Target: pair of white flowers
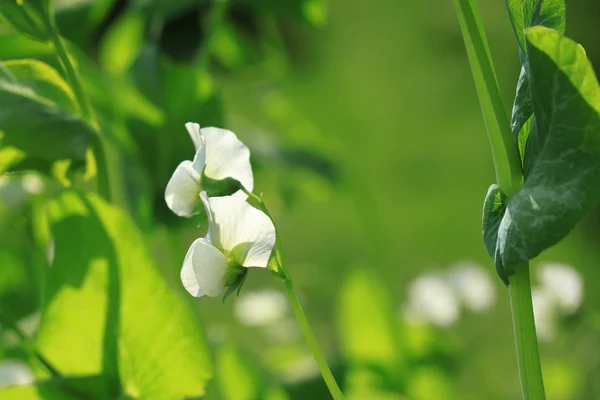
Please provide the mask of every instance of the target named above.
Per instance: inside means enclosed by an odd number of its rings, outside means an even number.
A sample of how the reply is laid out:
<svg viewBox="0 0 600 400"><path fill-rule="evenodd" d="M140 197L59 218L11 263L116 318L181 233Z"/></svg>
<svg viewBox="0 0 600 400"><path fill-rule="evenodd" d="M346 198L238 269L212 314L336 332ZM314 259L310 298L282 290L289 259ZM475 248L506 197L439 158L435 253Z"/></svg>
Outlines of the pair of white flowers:
<svg viewBox="0 0 600 400"><path fill-rule="evenodd" d="M208 232L205 237L195 240L186 254L181 272L182 283L188 292L195 297L207 295L213 297L221 295L226 287L238 283L245 276L246 268L253 267L266 268L276 240L276 233L273 223L267 215L246 203L247 196L241 189L230 196L210 197L206 191L208 186L216 186L228 178L236 179L247 191L252 191L254 183L249 150L231 131L212 127L200 129L197 123L187 123L186 127L196 148L196 152L193 161L186 160L179 164L166 187L165 198L168 207L177 215L189 218L204 211L208 219Z"/></svg>

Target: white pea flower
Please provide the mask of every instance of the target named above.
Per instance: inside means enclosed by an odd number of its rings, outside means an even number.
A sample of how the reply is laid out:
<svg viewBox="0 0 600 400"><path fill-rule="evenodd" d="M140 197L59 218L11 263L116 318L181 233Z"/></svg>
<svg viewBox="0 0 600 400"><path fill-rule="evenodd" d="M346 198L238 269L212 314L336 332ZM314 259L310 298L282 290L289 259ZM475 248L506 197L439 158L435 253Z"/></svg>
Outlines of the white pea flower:
<svg viewBox="0 0 600 400"><path fill-rule="evenodd" d="M420 276L410 285L408 303L405 305L404 312L409 321L417 323L428 322L440 326L450 326L459 318L460 312L460 305L458 297L451 286L442 274L436 273L428 273Z"/></svg>
<svg viewBox="0 0 600 400"><path fill-rule="evenodd" d="M216 181L232 178L238 181L249 191L253 191L253 175L250 160L250 153L248 147L243 144L232 131L211 127L201 129L198 123L186 123L186 128L191 137L196 149L193 161L186 160L179 164L167 185L165 193L165 200L169 208L177 215L190 218L201 210L199 193L207 188L203 181L203 176ZM240 190L233 195L245 198L245 194Z"/></svg>
<svg viewBox="0 0 600 400"><path fill-rule="evenodd" d="M558 307L567 314L572 314L579 308L583 300L583 282L581 277L575 269L567 265L556 263L548 263L538 268L538 280L542 287L546 289L554 299Z"/></svg>
<svg viewBox="0 0 600 400"><path fill-rule="evenodd" d="M209 229L207 235L194 241L186 255L181 272L181 278L184 286L189 293L195 297L206 296L216 297L223 293L225 287L242 280L249 267L266 268L276 240L276 232L273 224L269 217L261 211L250 206L242 196L213 197L209 199L205 192L201 192L200 196L208 217Z"/></svg>
<svg viewBox="0 0 600 400"><path fill-rule="evenodd" d="M488 272L480 266L471 262L461 262L448 271L448 279L450 284L461 301L467 309L476 312L482 312L490 308L495 303L495 289Z"/></svg>

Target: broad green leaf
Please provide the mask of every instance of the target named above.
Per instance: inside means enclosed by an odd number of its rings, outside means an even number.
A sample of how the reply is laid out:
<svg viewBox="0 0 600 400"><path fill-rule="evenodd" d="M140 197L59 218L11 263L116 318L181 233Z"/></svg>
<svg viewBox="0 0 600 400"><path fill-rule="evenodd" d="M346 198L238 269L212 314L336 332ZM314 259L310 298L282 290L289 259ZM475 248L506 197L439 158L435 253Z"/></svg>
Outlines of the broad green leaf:
<svg viewBox="0 0 600 400"><path fill-rule="evenodd" d="M111 74L117 75L121 75L128 71L142 51L146 27L146 22L144 16L139 13L130 12L122 15L110 28L104 37L99 50L99 58L100 64L104 70Z"/></svg>
<svg viewBox="0 0 600 400"><path fill-rule="evenodd" d="M48 25L45 20L48 6L48 0L29 0L25 1L15 0L0 0L0 12L13 27L21 33L35 40L44 42L49 40L50 35Z"/></svg>
<svg viewBox="0 0 600 400"><path fill-rule="evenodd" d="M496 249L498 230L503 218L506 207L507 198L498 185L494 184L489 187L484 203L483 212L483 237L486 248L491 257L495 257L497 249ZM501 267L497 272L504 283L508 285L508 276Z"/></svg>
<svg viewBox="0 0 600 400"><path fill-rule="evenodd" d="M530 27L539 25L554 29L560 32L564 32L566 23L565 12L565 5L564 0L506 0L512 25L518 42L522 68L517 85L516 96L513 105L511 123L511 129L516 138L521 142L525 143L529 134L527 123L531 118L533 113L529 91L529 81L527 73L524 31Z"/></svg>
<svg viewBox="0 0 600 400"><path fill-rule="evenodd" d="M202 395L211 371L210 357L203 333L193 313L165 282L157 270L140 234L127 216L118 209L92 194L84 195L68 191L49 204L49 217L55 248L55 257L49 273L37 343L41 352L63 373L75 375L101 373L112 378L115 385L117 369L121 386L126 395L137 399L168 400Z"/></svg>
<svg viewBox="0 0 600 400"><path fill-rule="evenodd" d="M350 369L368 369L377 374L389 383L401 383L403 370L403 350L400 344L400 333L394 306L385 286L377 277L367 269L353 270L344 281L340 292L338 304L338 331L340 335L340 345Z"/></svg>
<svg viewBox="0 0 600 400"><path fill-rule="evenodd" d="M540 25L551 28L560 32L564 32L566 23L565 12L565 0L506 0L510 18L520 49L523 55L526 53L525 32L527 28Z"/></svg>
<svg viewBox="0 0 600 400"><path fill-rule="evenodd" d="M60 108L53 102L36 94L32 89L15 83L0 79L0 129L4 134L2 141L2 146L11 146L23 151L28 157L50 162L63 159L70 159L76 164L83 164L85 160L85 154L91 139L96 134L92 127L71 113Z"/></svg>
<svg viewBox="0 0 600 400"><path fill-rule="evenodd" d="M509 273L515 265L533 258L565 237L575 226L597 203L600 197L600 89L594 72L582 47L554 30L542 27L535 27L526 30L528 67L531 97L535 116L525 153L526 172L524 184L508 203L499 226L495 251L496 266Z"/></svg>
<svg viewBox="0 0 600 400"><path fill-rule="evenodd" d="M20 84L31 88L37 95L57 103L63 109L73 113L76 113L75 98L71 88L55 69L48 65L40 61L32 59L24 59L20 60L10 60L3 63L12 76Z"/></svg>
<svg viewBox="0 0 600 400"><path fill-rule="evenodd" d="M13 400L79 400L84 398L91 400L101 400L106 398L104 377L98 376L84 376L82 377L67 377L63 378L59 377L46 380L38 381L28 385L9 387L5 389L0 389L0 399Z"/></svg>

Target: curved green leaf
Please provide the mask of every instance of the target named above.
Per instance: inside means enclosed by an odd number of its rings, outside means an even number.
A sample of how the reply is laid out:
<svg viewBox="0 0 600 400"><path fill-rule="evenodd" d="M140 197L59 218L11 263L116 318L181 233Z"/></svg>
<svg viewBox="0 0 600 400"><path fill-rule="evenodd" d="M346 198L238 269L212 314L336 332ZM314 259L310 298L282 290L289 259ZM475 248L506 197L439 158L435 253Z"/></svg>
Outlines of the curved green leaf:
<svg viewBox="0 0 600 400"><path fill-rule="evenodd" d="M400 388L403 383L404 364L403 351L400 342L400 330L393 304L388 291L383 282L368 269L361 269L351 272L342 285L338 302L338 331L340 335L340 346L344 356L348 363L350 372L358 370L368 371L387 383L392 387ZM369 323L364 322L367 315ZM348 388L353 390L357 388Z"/></svg>
<svg viewBox="0 0 600 400"><path fill-rule="evenodd" d="M531 27L539 25L551 28L564 33L566 23L565 12L565 4L564 0L506 0L511 22L522 54L525 55L526 51L525 30Z"/></svg>
<svg viewBox="0 0 600 400"><path fill-rule="evenodd" d="M20 59L18 60L11 60L4 62L6 68L19 84L29 87L39 96L55 102L65 110L76 113L75 98L71 88L56 70L47 64L37 60L31 59Z"/></svg>
<svg viewBox="0 0 600 400"><path fill-rule="evenodd" d="M528 67L528 73L531 78L530 90L534 113L536 117L526 148L525 159L528 171L523 186L510 200L498 229L498 238L496 246L496 265L509 273L511 268L517 264L531 259L566 236L583 217L595 206L600 198L600 88L594 72L582 47L554 30L542 27L535 27L526 30Z"/></svg>
<svg viewBox="0 0 600 400"><path fill-rule="evenodd" d="M511 22L518 42L522 67L517 86L515 99L513 105L511 123L511 130L520 143L526 143L529 132L529 128L528 121L532 118L533 112L529 91L529 82L526 65L527 61L524 31L528 28L534 26L544 26L563 33L565 29L566 22L565 13L565 5L564 0L506 0Z"/></svg>
<svg viewBox="0 0 600 400"><path fill-rule="evenodd" d="M54 161L64 159L71 159L77 164L83 164L85 160L85 154L92 136L96 134L92 127L71 113L60 108L53 102L36 94L32 89L15 83L0 79L0 129L4 134L2 141L2 146L11 146L23 151L28 157L45 161Z"/></svg>
<svg viewBox="0 0 600 400"><path fill-rule="evenodd" d="M49 29L44 15L48 6L48 1L44 0L30 0L26 1L10 0L0 0L0 13L5 17L7 22L19 32L35 40L45 42L49 40Z"/></svg>
<svg viewBox="0 0 600 400"><path fill-rule="evenodd" d="M54 241L55 254L48 278L37 342L39 350L62 373L77 375L86 374L102 374L112 378L114 393L120 386L125 394L136 399L167 400L201 396L211 372L211 362L203 332L193 313L165 282L157 270L140 234L128 217L118 209L92 194L84 195L69 191L49 204L49 220Z"/></svg>

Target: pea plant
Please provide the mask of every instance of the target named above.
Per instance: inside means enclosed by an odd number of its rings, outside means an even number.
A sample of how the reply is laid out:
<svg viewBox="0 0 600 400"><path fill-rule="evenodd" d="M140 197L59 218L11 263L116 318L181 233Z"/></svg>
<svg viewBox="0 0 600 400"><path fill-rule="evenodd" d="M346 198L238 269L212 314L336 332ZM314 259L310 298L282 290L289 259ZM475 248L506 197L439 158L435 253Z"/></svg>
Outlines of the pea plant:
<svg viewBox="0 0 600 400"><path fill-rule="evenodd" d="M597 203L600 196L600 90L596 76L582 46L564 36L565 24L565 3L560 0L506 0L507 7L516 38L521 66L511 118L507 118L476 2L472 0L454 0L486 125L498 182L489 188L483 207L483 235L486 248L493 259L497 273L509 290L523 399L544 399L545 395L532 304L529 261L546 249L562 240Z"/></svg>
<svg viewBox="0 0 600 400"><path fill-rule="evenodd" d="M232 344L214 357L204 329L192 307L217 297L224 304L236 300L250 274L267 273L286 295L275 291L258 302L284 297L320 374L319 381L334 400L345 399L301 306L276 220L253 178L263 160L232 131L224 128L223 102L209 66L215 58L223 70L234 70L254 45L267 52L284 47L275 16L295 17L315 26L323 23L323 2L316 0L271 1L237 0L246 7L230 13L230 1L134 1L103 38L98 50L99 69L80 48L60 35L57 10L52 0L0 0L1 30L10 32L9 40L0 37L0 178L22 188L9 200L18 205L24 192L31 195L19 216L6 217L0 207L0 227L16 220L23 228L3 241L18 242L21 232L34 244L18 250L25 254L32 278L27 282L29 296L0 304L0 324L19 345L20 357L28 360L35 378L30 384L0 390L0 399L122 399L177 400L206 396L214 374L221 399L288 399L283 391L252 387L255 367L242 364ZM529 261L564 238L600 200L600 86L582 47L565 36L565 5L563 0L506 0L521 64L511 118L506 114L476 0L454 0L488 134L496 175L483 204L483 239L497 273L509 292L523 399L538 400L545 398L532 301ZM412 329L399 318L386 288L371 271L356 271L341 279L339 333L348 364L343 389L350 398L395 398L398 393L421 399L434 381L443 394L454 391L452 377L428 366L429 359L444 353L432 339L439 333L429 326ZM449 326L458 316L458 296L466 294L465 282L480 282L491 305L492 289L483 270L469 265L419 279L413 302L434 306L452 299L454 315L433 314L439 326ZM203 42L183 65L161 56L159 48L167 18L194 3L208 5L202 23ZM153 235L172 235L164 226L193 223L195 236L186 243L187 253L173 246L179 294L159 268L160 258L149 243ZM74 23L80 30L109 14L106 2L88 2L86 15ZM285 57L275 56L264 69L286 68ZM282 151L280 168L295 168ZM326 160L312 158L304 163L328 166ZM0 263L16 261L0 249ZM235 395L238 385L250 394ZM26 315L40 314L28 325ZM250 39L252 46L238 44Z"/></svg>

